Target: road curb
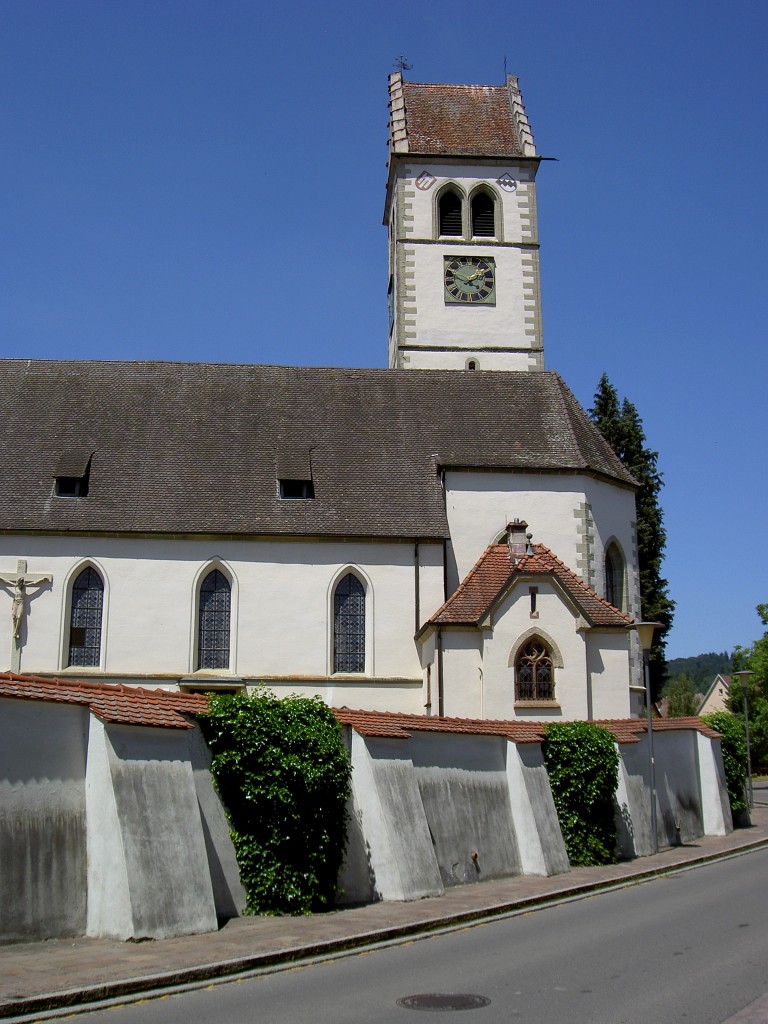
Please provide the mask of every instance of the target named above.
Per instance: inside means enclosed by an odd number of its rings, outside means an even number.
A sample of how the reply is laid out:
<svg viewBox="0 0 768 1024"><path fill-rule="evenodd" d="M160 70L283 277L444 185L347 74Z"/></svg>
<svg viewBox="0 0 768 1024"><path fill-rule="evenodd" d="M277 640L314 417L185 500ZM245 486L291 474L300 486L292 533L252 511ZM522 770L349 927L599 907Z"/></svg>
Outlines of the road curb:
<svg viewBox="0 0 768 1024"><path fill-rule="evenodd" d="M84 1012L123 998L185 989L207 982L230 979L258 971L334 955L409 938L437 933L443 930L519 913L612 889L624 887L697 866L746 854L768 846L768 837L735 848L663 865L658 865L623 876L583 882L545 893L504 901L494 905L460 911L427 921L414 921L350 935L162 972L72 989L7 1000L0 1003L0 1019L8 1021L33 1018L75 1008Z"/></svg>

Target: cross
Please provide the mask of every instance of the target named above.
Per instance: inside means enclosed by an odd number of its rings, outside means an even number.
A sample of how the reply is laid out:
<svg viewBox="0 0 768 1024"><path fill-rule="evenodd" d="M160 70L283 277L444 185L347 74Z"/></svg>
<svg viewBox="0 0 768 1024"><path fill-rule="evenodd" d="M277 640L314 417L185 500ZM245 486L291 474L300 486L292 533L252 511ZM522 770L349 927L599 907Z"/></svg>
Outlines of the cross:
<svg viewBox="0 0 768 1024"><path fill-rule="evenodd" d="M53 578L52 574L27 574L27 560L21 559L17 561L16 573L0 575L0 584L14 588L11 610L12 631L11 638L11 672L20 673L21 649L21 631L26 613L26 587L33 586L39 586L47 582L52 582Z"/></svg>

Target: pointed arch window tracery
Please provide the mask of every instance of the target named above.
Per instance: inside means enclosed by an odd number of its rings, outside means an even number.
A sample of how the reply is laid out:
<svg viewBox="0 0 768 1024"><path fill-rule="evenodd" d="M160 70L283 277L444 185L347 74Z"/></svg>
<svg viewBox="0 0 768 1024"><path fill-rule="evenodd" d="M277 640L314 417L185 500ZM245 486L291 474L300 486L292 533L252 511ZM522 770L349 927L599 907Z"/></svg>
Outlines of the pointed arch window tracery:
<svg viewBox="0 0 768 1024"><path fill-rule="evenodd" d="M228 669L230 660L231 607L231 588L228 578L218 569L214 569L205 576L200 586L199 598L197 661L197 669Z"/></svg>
<svg viewBox="0 0 768 1024"><path fill-rule="evenodd" d="M515 660L515 700L520 701L543 700L554 700L554 676L552 656L546 644L538 638L534 637L522 647Z"/></svg>
<svg viewBox="0 0 768 1024"><path fill-rule="evenodd" d="M101 576L97 570L91 566L87 566L77 576L72 585L69 634L68 666L89 667L98 667L101 661L103 605L104 601L104 584Z"/></svg>
<svg viewBox="0 0 768 1024"><path fill-rule="evenodd" d="M333 604L333 671L347 673L363 673L365 669L365 640L366 628L365 617L366 613L365 588L357 576L350 572L341 579L335 588Z"/></svg>

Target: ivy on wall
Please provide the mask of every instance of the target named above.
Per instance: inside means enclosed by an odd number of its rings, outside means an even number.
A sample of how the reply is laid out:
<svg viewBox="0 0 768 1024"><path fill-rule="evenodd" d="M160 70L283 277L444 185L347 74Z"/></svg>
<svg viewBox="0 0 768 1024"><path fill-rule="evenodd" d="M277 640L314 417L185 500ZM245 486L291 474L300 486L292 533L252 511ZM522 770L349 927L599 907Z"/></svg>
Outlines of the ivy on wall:
<svg viewBox="0 0 768 1024"><path fill-rule="evenodd" d="M347 803L351 770L340 727L330 709L318 698L289 697L280 699L263 689L252 695L226 694L210 696L208 714L200 723L212 754L211 772L230 817L231 834L247 899L247 914L305 914L328 908L336 896L336 882L346 846Z"/></svg>
<svg viewBox="0 0 768 1024"><path fill-rule="evenodd" d="M701 716L704 722L721 734L721 748L726 779L726 783L734 826L739 827L749 824L748 805L745 796L745 785L747 766L747 756L746 739L744 722L728 712L721 711Z"/></svg>
<svg viewBox="0 0 768 1024"><path fill-rule="evenodd" d="M614 797L618 784L619 757L614 738L608 730L592 722L555 722L547 725L543 752L558 818L571 866L586 866L612 863L616 862L616 834L614 814Z"/></svg>

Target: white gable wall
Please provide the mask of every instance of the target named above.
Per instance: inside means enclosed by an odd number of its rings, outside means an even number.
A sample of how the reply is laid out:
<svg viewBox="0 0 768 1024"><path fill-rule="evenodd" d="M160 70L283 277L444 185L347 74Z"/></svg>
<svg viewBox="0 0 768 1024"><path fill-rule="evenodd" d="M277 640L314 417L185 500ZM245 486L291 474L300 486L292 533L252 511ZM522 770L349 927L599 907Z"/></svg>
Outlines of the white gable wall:
<svg viewBox="0 0 768 1024"><path fill-rule="evenodd" d="M621 547L627 567L628 593L627 611L632 615L637 603L637 587L634 491L583 475L543 473L484 472L467 470L445 472L446 505L451 537L448 559L448 586L451 593L464 578L488 545L499 539L508 523L516 518L527 521L535 543L543 543L601 596L606 592L603 567L606 546L613 540Z"/></svg>

